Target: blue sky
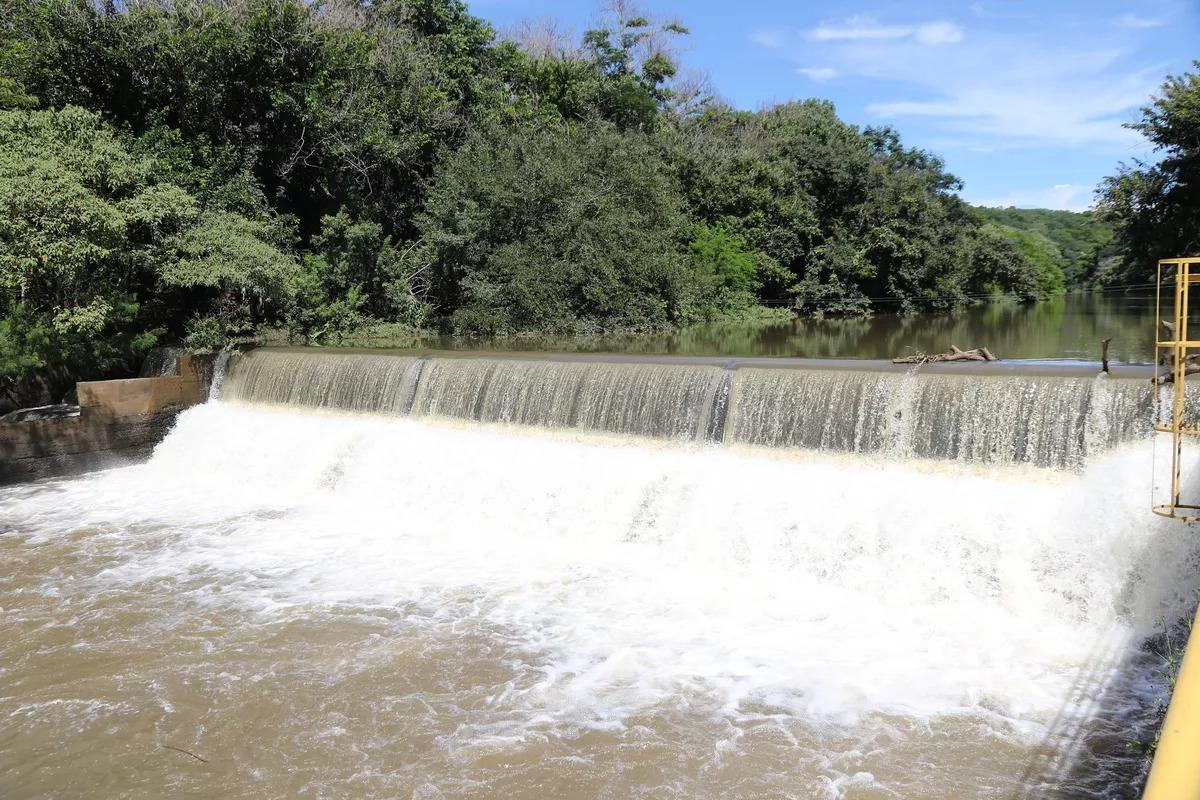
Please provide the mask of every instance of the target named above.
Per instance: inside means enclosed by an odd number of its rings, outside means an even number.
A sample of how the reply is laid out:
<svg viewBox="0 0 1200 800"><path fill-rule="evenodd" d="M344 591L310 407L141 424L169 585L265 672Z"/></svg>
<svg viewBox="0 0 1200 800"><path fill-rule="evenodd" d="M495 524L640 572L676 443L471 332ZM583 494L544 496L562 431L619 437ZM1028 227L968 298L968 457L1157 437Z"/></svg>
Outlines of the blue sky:
<svg viewBox="0 0 1200 800"><path fill-rule="evenodd" d="M718 94L737 107L752 109L783 100L819 97L834 100L842 117L858 125L893 125L907 143L937 152L964 182L963 197L978 204L1079 209L1090 206L1096 184L1122 161L1152 155L1145 140L1121 124L1133 120L1167 74L1188 70L1192 58L1200 58L1200 0L1146 0L1142 2L1091 0L936 2L932 0L831 2L649 0L640 5L659 19L678 19L692 31L679 48L684 65L706 73ZM471 9L504 31L525 19L553 16L579 34L595 17L596 3L584 0L472 0Z"/></svg>

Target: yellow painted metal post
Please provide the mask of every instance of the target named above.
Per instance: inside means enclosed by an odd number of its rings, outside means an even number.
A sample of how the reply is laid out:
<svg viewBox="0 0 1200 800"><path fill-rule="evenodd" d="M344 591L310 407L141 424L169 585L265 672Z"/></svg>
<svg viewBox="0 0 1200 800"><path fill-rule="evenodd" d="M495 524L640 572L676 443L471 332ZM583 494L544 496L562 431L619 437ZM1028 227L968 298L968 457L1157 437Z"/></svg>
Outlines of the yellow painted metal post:
<svg viewBox="0 0 1200 800"><path fill-rule="evenodd" d="M1200 800L1200 632L1200 615L1193 626L1163 726L1144 794L1142 800Z"/></svg>
<svg viewBox="0 0 1200 800"><path fill-rule="evenodd" d="M1200 256L1160 260L1156 296L1155 430L1172 436L1170 502L1153 506L1155 513L1188 522L1200 521L1200 505L1182 496L1182 448L1184 436L1200 436L1200 424L1186 418L1186 385L1189 351L1200 351L1200 341L1191 339L1189 328L1189 290L1193 280L1200 282L1200 273L1193 274L1193 267L1200 267ZM1198 611L1180 667L1144 794L1144 800L1200 800L1200 632L1200 615ZM1174 327L1168 338L1160 338L1159 331L1162 310L1164 267L1174 272ZM1162 422L1160 390L1160 367L1167 352L1171 358L1172 401L1170 422ZM1195 535L1193 531L1182 531L1180 535Z"/></svg>
<svg viewBox="0 0 1200 800"><path fill-rule="evenodd" d="M1184 421L1184 410L1187 348L1184 344L1188 339L1187 325L1190 283L1186 264L1179 264L1176 268L1175 328L1173 395L1172 418L1174 422L1171 496L1173 505L1178 507L1180 503L1181 458L1183 439L1181 428Z"/></svg>
<svg viewBox="0 0 1200 800"><path fill-rule="evenodd" d="M1193 340L1190 335L1189 293L1191 284L1200 281L1200 272L1193 269L1200 266L1200 256L1159 260L1156 286L1155 351L1154 383L1157 388L1166 380L1172 383L1170 421L1163 422L1164 403L1159 388L1155 390L1154 412L1155 416L1154 430L1171 435L1171 469L1168 502L1154 504L1152 510L1158 514L1187 522L1200 521L1200 503L1185 497L1182 475L1184 437L1200 436L1200 422L1187 418L1187 378L1189 366L1195 371L1196 364L1189 364L1188 358L1200 353L1200 340ZM1163 279L1174 283L1172 321L1168 338L1159 338L1160 319L1163 323ZM1170 373L1164 376L1160 370L1166 357L1171 358Z"/></svg>

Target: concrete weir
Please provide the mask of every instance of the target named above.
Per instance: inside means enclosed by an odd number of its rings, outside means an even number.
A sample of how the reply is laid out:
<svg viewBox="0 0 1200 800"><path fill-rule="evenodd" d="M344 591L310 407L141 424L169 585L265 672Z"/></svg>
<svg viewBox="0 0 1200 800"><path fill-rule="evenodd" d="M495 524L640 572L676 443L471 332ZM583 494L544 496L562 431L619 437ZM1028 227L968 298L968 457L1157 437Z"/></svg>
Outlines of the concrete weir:
<svg viewBox="0 0 1200 800"><path fill-rule="evenodd" d="M1118 366L1100 383L1097 364L1074 362L949 363L917 367L870 360L414 350L401 351L287 347L257 349L233 358L228 386L210 393L232 401L305 406L410 417L447 417L493 423L593 430L621 434L791 449L835 450L974 461L1023 463L1056 468L1079 468L1088 454L1140 435L1150 409L1149 367ZM79 405L20 411L0 420L0 485L103 468L146 457L183 409L208 399L214 357L163 352L141 378L78 383Z"/></svg>
<svg viewBox="0 0 1200 800"><path fill-rule="evenodd" d="M302 406L418 418L440 417L494 424L585 430L635 436L781 449L819 450L1076 469L1091 455L1148 432L1153 391L1147 367L1120 367L1103 376L1095 363L1011 362L911 366L887 362L785 358L721 358L576 354L263 348L235 358L221 400L258 404Z"/></svg>
<svg viewBox="0 0 1200 800"><path fill-rule="evenodd" d="M183 355L176 358L177 375L117 380L81 382L77 384L78 407L57 406L47 413L16 412L0 421L0 485L84 472L118 465L145 458L168 431L180 411L205 400L209 379L209 355Z"/></svg>

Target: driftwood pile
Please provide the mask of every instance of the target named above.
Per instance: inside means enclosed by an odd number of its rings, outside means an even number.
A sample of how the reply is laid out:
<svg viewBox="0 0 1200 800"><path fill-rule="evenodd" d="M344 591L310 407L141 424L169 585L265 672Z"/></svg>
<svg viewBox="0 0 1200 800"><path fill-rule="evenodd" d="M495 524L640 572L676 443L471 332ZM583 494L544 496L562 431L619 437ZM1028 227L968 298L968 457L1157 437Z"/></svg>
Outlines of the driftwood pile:
<svg viewBox="0 0 1200 800"><path fill-rule="evenodd" d="M990 362L999 360L988 348L982 347L964 351L953 344L949 352L931 354L919 353L892 359L892 363L899 364L918 364L959 361L981 361Z"/></svg>

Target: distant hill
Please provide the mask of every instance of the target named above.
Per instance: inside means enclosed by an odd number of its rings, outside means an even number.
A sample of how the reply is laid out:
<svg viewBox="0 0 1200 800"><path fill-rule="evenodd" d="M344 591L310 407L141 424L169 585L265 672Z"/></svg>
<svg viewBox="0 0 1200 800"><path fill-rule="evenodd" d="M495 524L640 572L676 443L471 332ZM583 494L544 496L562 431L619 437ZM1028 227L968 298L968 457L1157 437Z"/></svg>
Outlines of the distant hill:
<svg viewBox="0 0 1200 800"><path fill-rule="evenodd" d="M1029 258L1043 269L1056 268L1061 271L1065 288L1102 285L1117 258L1113 244L1114 231L1112 226L1091 212L1075 212L1063 210L977 207L982 216Z"/></svg>

